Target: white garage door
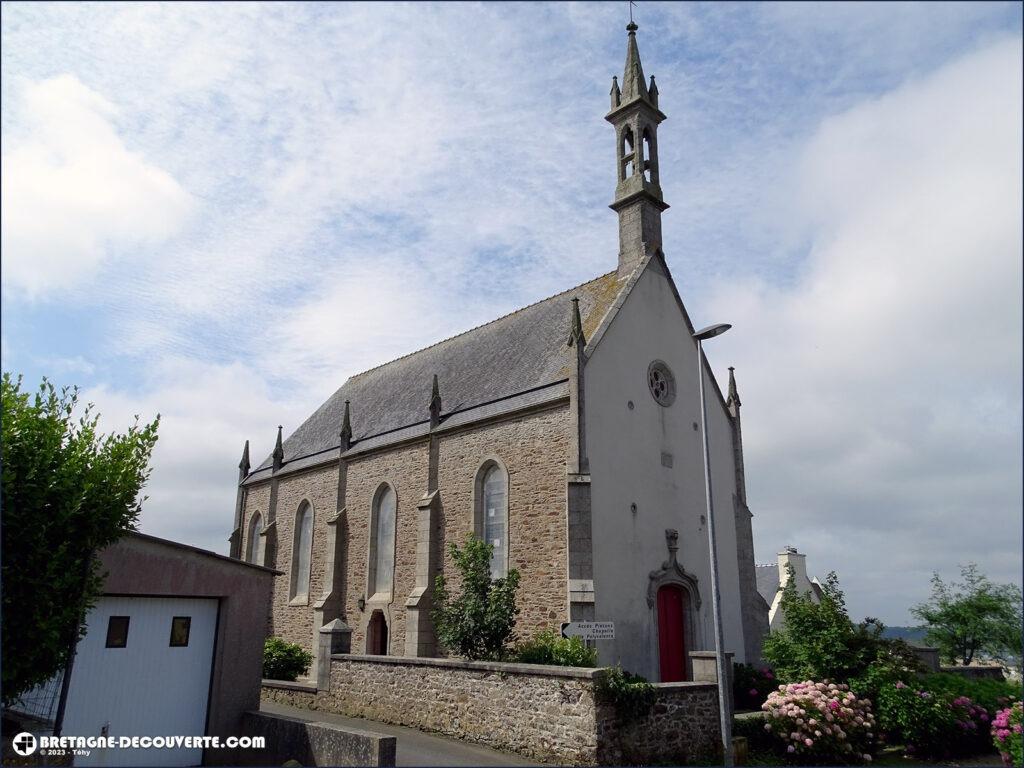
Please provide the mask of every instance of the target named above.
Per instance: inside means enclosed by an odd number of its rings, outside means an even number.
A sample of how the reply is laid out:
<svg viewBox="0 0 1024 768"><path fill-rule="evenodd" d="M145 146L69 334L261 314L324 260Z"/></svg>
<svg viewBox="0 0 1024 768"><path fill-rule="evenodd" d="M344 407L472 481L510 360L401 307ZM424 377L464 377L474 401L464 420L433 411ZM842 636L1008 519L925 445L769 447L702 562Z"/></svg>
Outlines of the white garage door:
<svg viewBox="0 0 1024 768"><path fill-rule="evenodd" d="M62 734L68 736L204 736L218 608L216 599L113 597L102 597L87 617L88 634L79 643L74 663ZM75 756L75 766L196 766L202 762L202 749L94 749L89 756Z"/></svg>

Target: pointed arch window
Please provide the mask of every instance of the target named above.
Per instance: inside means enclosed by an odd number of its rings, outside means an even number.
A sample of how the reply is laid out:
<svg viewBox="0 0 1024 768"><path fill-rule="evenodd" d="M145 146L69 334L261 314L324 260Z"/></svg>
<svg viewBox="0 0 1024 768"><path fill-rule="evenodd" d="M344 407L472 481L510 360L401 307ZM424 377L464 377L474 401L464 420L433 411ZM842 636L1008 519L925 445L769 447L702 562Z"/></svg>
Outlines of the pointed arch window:
<svg viewBox="0 0 1024 768"><path fill-rule="evenodd" d="M649 126L645 126L642 133L641 156L643 174L646 180L657 182L657 169L654 143L652 133Z"/></svg>
<svg viewBox="0 0 1024 768"><path fill-rule="evenodd" d="M388 484L383 484L376 494L373 502L368 593L372 599L389 597L393 588L397 499L394 489Z"/></svg>
<svg viewBox="0 0 1024 768"><path fill-rule="evenodd" d="M485 462L478 472L476 486L476 535L492 546L491 567L491 577L495 579L507 576L509 555L508 496L508 472L498 461L492 459Z"/></svg>
<svg viewBox="0 0 1024 768"><path fill-rule="evenodd" d="M631 127L627 125L623 130L619 156L620 158L620 181L634 174L636 166L635 161L635 141L633 131Z"/></svg>
<svg viewBox="0 0 1024 768"><path fill-rule="evenodd" d="M304 500L296 513L293 537L291 586L291 599L296 602L308 602L312 547L313 521L313 510L310 504Z"/></svg>
<svg viewBox="0 0 1024 768"><path fill-rule="evenodd" d="M257 512L253 517L249 526L248 538L247 561L254 564L263 565L262 556L263 550L261 538L262 520L261 514Z"/></svg>

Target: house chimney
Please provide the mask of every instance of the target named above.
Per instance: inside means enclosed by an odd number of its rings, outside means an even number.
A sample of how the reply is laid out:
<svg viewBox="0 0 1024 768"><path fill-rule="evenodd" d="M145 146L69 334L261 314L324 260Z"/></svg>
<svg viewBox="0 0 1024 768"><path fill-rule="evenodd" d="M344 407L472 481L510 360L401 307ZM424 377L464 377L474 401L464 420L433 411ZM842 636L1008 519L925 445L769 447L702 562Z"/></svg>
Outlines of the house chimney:
<svg viewBox="0 0 1024 768"><path fill-rule="evenodd" d="M787 565L791 566L794 571L794 576L798 591L803 591L807 582L806 559L806 555L799 553L795 547L788 546L778 553L778 558L779 580L780 585L785 586L788 580Z"/></svg>

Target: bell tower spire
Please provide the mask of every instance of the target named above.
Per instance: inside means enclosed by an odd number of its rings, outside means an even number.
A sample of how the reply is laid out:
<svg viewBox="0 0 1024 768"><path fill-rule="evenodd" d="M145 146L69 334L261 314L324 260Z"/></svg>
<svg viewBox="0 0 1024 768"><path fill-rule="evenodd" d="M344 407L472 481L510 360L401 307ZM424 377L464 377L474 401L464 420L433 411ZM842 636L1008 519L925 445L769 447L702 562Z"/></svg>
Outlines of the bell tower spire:
<svg viewBox="0 0 1024 768"><path fill-rule="evenodd" d="M628 33L626 58L621 91L614 77L611 95L611 111L604 117L615 127L617 150L617 183L614 202L610 206L619 215L619 243L618 273L620 278L627 276L648 256L662 251L661 212L670 207L663 200L659 181L657 127L667 117L658 109L658 91L652 76L650 88L645 80L636 39L637 26L632 20L626 28Z"/></svg>

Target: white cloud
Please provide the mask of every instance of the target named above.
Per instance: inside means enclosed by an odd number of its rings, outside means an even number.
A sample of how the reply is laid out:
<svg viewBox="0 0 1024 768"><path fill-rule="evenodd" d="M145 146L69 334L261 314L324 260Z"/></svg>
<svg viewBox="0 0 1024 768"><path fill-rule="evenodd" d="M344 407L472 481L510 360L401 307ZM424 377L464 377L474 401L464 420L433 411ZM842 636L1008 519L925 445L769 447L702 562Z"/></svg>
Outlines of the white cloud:
<svg viewBox="0 0 1024 768"><path fill-rule="evenodd" d="M252 464L257 466L272 450L278 422L293 429L306 415L310 404L282 401L258 374L241 363L221 365L170 357L154 362L143 385L144 394L129 394L112 382L83 391L80 402L96 402L102 430L124 431L137 415L145 423L160 413L161 421L152 462L153 472L144 493L147 497L140 520L141 531L226 553L234 506L237 466L245 439L250 439Z"/></svg>
<svg viewBox="0 0 1024 768"><path fill-rule="evenodd" d="M795 286L784 290L756 281L721 287L710 303L715 319L726 318L737 327L711 354L736 362L744 405L745 445L759 556L770 558L784 544L796 544L820 571L837 568L861 613L878 611L874 580L881 556L886 573L919 580L933 568L955 576L957 562L985 562L989 575L1006 581L1019 579L1021 379L1021 42L1012 39L964 57L930 75L824 121L804 151L791 211L810 237L809 259ZM995 556L1008 542L1017 558Z"/></svg>
<svg viewBox="0 0 1024 768"><path fill-rule="evenodd" d="M129 247L144 249L169 238L179 230L193 206L193 199L170 175L124 145L116 127L118 108L72 75L62 75L39 82L24 83L17 123L3 149L2 234L4 287L34 296L89 278L114 249Z"/></svg>

